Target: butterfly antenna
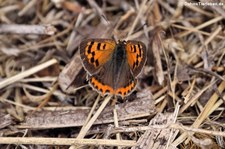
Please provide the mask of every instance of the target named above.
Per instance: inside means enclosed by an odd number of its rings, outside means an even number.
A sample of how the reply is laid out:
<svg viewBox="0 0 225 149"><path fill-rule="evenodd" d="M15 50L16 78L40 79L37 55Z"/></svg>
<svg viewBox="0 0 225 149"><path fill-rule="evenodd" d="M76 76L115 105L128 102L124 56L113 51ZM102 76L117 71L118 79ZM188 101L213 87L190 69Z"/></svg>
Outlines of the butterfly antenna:
<svg viewBox="0 0 225 149"><path fill-rule="evenodd" d="M112 39L116 41L116 42L119 41L117 37L113 34L112 37Z"/></svg>
<svg viewBox="0 0 225 149"><path fill-rule="evenodd" d="M101 15L102 20L104 20L104 24L110 25L110 22L105 15Z"/></svg>

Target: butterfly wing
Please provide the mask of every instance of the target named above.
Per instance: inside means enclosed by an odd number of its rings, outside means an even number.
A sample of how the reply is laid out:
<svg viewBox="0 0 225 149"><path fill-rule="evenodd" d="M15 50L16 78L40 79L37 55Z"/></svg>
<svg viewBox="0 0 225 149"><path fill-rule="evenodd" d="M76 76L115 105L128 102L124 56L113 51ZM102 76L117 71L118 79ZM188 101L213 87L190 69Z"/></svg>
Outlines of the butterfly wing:
<svg viewBox="0 0 225 149"><path fill-rule="evenodd" d="M129 80L128 84L127 84L123 87L122 87L115 89L114 89L109 85L102 83L98 76L97 75L91 76L88 75L89 85L96 91L103 95L107 95L108 94L121 96L123 99L126 95L127 97L135 88L137 83L137 79L133 78Z"/></svg>
<svg viewBox="0 0 225 149"><path fill-rule="evenodd" d="M110 39L88 39L83 41L82 41L80 45L80 54L84 68L86 69L89 74L94 74L98 72L102 65L103 66L107 61L111 60L111 58L112 54L115 49L116 43L114 40Z"/></svg>
<svg viewBox="0 0 225 149"><path fill-rule="evenodd" d="M146 58L146 48L145 44L139 41L135 41L129 40L128 42L127 40L126 47L127 57L128 63L135 78L136 77L140 74L140 73L142 69L145 64L147 56Z"/></svg>

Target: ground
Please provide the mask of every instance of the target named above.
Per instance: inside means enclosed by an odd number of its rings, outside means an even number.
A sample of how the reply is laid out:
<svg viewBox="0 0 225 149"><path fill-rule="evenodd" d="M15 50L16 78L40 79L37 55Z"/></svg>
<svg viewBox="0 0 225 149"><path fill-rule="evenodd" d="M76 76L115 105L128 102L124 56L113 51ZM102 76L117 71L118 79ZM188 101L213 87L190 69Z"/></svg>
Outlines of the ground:
<svg viewBox="0 0 225 149"><path fill-rule="evenodd" d="M225 71L225 0L203 0L197 1L157 0L89 0L85 1L55 0L33 0L29 1L11 0L0 0L0 144L0 148L101 148L218 148L224 148L223 137L225 137L224 128ZM109 59L106 55L108 51L103 50L112 47L104 42L97 44L99 38L111 41L130 41L125 52L142 51L146 45L146 62L142 60L142 55L134 54L133 59L126 59L122 61L128 64L123 71L118 69L123 76L127 76L138 82L134 89L130 86L120 89L125 94L131 93L127 96L107 95L102 95L102 91L109 89L110 85L100 84L102 80L95 81L91 86L86 77L108 75L104 78L110 78L111 73L107 73L107 68L97 72L97 66ZM84 61L88 48L92 56L92 65L87 65L88 60ZM138 69L139 75L136 75L130 64L134 61ZM83 40L91 41L80 46ZM120 81L124 83L130 82L124 79ZM92 39L95 43L90 46ZM144 44L135 44L139 41ZM102 61L95 61L102 58Z"/></svg>

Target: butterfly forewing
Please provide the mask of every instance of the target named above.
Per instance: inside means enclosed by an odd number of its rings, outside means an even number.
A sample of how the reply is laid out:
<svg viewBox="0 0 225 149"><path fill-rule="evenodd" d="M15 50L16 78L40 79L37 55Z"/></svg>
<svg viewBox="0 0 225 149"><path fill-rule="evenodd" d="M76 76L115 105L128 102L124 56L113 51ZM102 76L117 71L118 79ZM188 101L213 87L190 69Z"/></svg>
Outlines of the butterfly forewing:
<svg viewBox="0 0 225 149"><path fill-rule="evenodd" d="M135 78L137 75L138 77L138 73L139 75L146 61L146 48L144 44L145 43L143 43L139 41L133 41L129 40L131 41L127 41L126 47L127 55L128 65L129 63L132 72Z"/></svg>
<svg viewBox="0 0 225 149"><path fill-rule="evenodd" d="M111 58L112 54L115 49L116 44L114 40L108 39L88 39L83 41L82 41L80 45L80 54L83 64L85 68L89 73L89 74L93 74L97 72L98 72L99 68L104 65L107 61L111 60Z"/></svg>

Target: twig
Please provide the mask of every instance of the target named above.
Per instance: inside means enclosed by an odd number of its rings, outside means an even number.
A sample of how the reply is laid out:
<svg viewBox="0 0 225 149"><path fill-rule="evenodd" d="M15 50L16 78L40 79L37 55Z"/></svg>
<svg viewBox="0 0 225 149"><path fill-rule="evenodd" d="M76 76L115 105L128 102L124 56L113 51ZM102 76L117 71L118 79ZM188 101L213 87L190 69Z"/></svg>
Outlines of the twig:
<svg viewBox="0 0 225 149"><path fill-rule="evenodd" d="M49 91L50 90L46 89L32 85L26 84L24 84L22 85L23 89L27 89L32 90L36 92L46 93L46 95ZM53 94L53 95L62 97L66 98L66 95L58 91L54 91ZM20 86L19 84L18 86Z"/></svg>
<svg viewBox="0 0 225 149"><path fill-rule="evenodd" d="M94 112L95 108L96 108L101 96L99 95L96 100L89 113L87 119L86 117L86 121L85 121L83 126L80 131L80 133L84 131L86 125L89 121L90 120L92 115ZM79 137L79 133L77 137L78 139Z"/></svg>
<svg viewBox="0 0 225 149"><path fill-rule="evenodd" d="M178 129L188 132L202 133L210 135L219 136L225 137L225 132L223 132L211 130L202 129L198 128L194 128L189 126L185 126L181 124L175 123L174 124L166 125L156 125L146 126L130 127L125 128L121 127L118 127L113 130L112 129L112 133L132 132L145 131L155 129L163 129L161 130L169 128Z"/></svg>
<svg viewBox="0 0 225 149"><path fill-rule="evenodd" d="M20 11L19 10L18 16L22 16L28 12L32 7L34 7L37 1L38 0L33 0L29 1L27 5Z"/></svg>
<svg viewBox="0 0 225 149"><path fill-rule="evenodd" d="M189 131L197 133L202 133L215 136L220 136L225 137L225 133L224 132L209 130L196 128L185 126L178 124L173 124L172 123L171 128L184 130L185 131L189 132Z"/></svg>
<svg viewBox="0 0 225 149"><path fill-rule="evenodd" d="M6 102L13 105L21 107L25 110L27 111L30 110L34 110L37 109L26 105L24 105L21 103L17 103L8 99L3 99L5 98L0 97L0 101L2 102Z"/></svg>
<svg viewBox="0 0 225 149"><path fill-rule="evenodd" d="M177 102L175 107L174 114L172 115L174 115L173 119L173 123L174 123L178 120L177 119L179 112L180 107L179 102ZM169 148L169 146L172 142L173 131L171 131L170 134L170 136L167 143L166 148L167 149Z"/></svg>
<svg viewBox="0 0 225 149"><path fill-rule="evenodd" d="M201 9L200 8L202 7L198 7L193 5L183 5L186 7L192 10L198 12L196 13L200 13L206 15L208 17L213 17L214 15L212 13L205 11Z"/></svg>
<svg viewBox="0 0 225 149"><path fill-rule="evenodd" d="M219 17L216 17L198 26L188 31L186 31L180 34L179 36L180 38L186 36L196 30L198 30L210 25L219 21L223 19L223 17L221 16L217 16Z"/></svg>
<svg viewBox="0 0 225 149"><path fill-rule="evenodd" d="M200 113L195 121L192 126L193 127L197 128L213 111L211 110L214 105L215 105L218 98L218 94L216 93L214 93L210 98L204 108L202 112ZM188 133L186 132L185 132L179 136L172 144L174 145L172 146L176 146L182 142L188 137ZM225 81L224 81L219 85L218 90L220 92L222 92L225 88ZM184 143L188 143L189 139L188 140Z"/></svg>
<svg viewBox="0 0 225 149"><path fill-rule="evenodd" d="M90 128L94 122L101 113L110 100L112 96L110 96L110 95L106 97L103 102L99 108L90 120L85 126L83 130L84 131L81 131L77 137L78 138L84 138L84 136L85 136L87 132Z"/></svg>
<svg viewBox="0 0 225 149"><path fill-rule="evenodd" d="M140 20L141 15L143 15L143 10L146 10L143 8L147 5L145 5L147 1L148 0L144 0L141 5L138 13L136 18L135 18L134 22L131 27L131 28L127 36L128 39L131 34L132 34L135 27L138 22L139 18Z"/></svg>
<svg viewBox="0 0 225 149"><path fill-rule="evenodd" d="M221 26L218 26L216 30L212 33L211 32L211 37L210 35L206 41L205 41L204 45L208 45L217 35L221 32L222 28Z"/></svg>
<svg viewBox="0 0 225 149"><path fill-rule="evenodd" d="M107 25L108 24L106 15L104 13L102 10L94 0L87 0L90 5L91 6L96 10L101 19L102 23L103 23Z"/></svg>
<svg viewBox="0 0 225 149"><path fill-rule="evenodd" d="M82 127L81 131L80 132L77 137L77 139L79 139L84 138L86 134L95 121L101 113L110 100L112 96L110 95L106 97L103 102L99 108L93 116L87 123L86 121L86 125ZM73 145L72 147L71 145L69 149L74 149L77 147Z"/></svg>
<svg viewBox="0 0 225 149"><path fill-rule="evenodd" d="M54 35L56 31L56 28L51 25L26 25L10 24L1 24L0 27L0 34L4 33L21 34L30 34L47 35Z"/></svg>
<svg viewBox="0 0 225 149"><path fill-rule="evenodd" d="M179 112L179 114L183 113L189 106L195 102L196 102L197 99L208 89L213 86L214 83L215 85L215 82L213 82L211 83L205 87L200 91L192 97L189 99L187 100L186 98L187 102L187 103L182 106Z"/></svg>
<svg viewBox="0 0 225 149"><path fill-rule="evenodd" d="M115 127L119 127L118 118L117 112L115 107L113 111L114 117L114 121ZM116 139L118 140L122 140L121 139L120 133L117 133L116 135ZM121 149L119 146L118 149Z"/></svg>
<svg viewBox="0 0 225 149"><path fill-rule="evenodd" d="M36 73L37 72L52 65L57 63L57 60L56 59L52 59L44 63L34 67L30 69L20 73L16 75L9 78L7 78L0 82L0 89L4 88L6 86L16 82L24 78Z"/></svg>
<svg viewBox="0 0 225 149"><path fill-rule="evenodd" d="M121 141L115 140L91 139L80 139L62 138L48 138L40 137L42 138L34 137L25 138L15 137L0 137L0 144L29 144L46 145L71 145L75 144L82 145L93 145L100 146L98 145L116 146L128 146L126 147L132 146L136 146L136 142L135 141L125 140Z"/></svg>
<svg viewBox="0 0 225 149"><path fill-rule="evenodd" d="M57 79L57 77L50 77L46 76L48 77L33 78L26 78L20 81L25 83L28 82L55 82Z"/></svg>
<svg viewBox="0 0 225 149"><path fill-rule="evenodd" d="M180 29L188 30L192 30L193 32L200 33L207 36L211 36L211 33L210 33L203 31L198 30L194 28L187 27L175 24L172 24L172 26ZM216 35L215 38L222 39L224 39L225 37L224 36Z"/></svg>

